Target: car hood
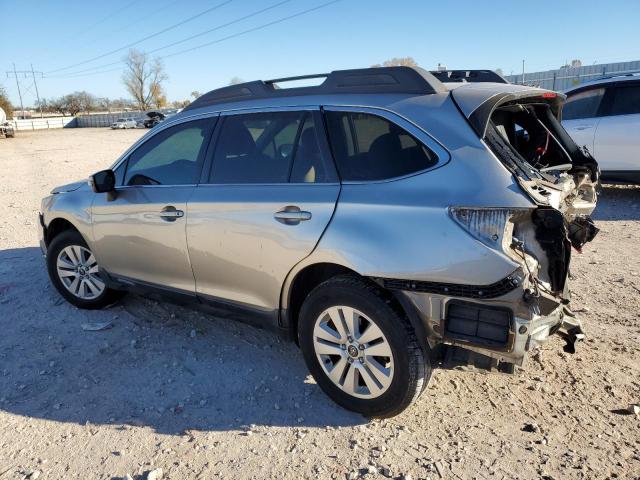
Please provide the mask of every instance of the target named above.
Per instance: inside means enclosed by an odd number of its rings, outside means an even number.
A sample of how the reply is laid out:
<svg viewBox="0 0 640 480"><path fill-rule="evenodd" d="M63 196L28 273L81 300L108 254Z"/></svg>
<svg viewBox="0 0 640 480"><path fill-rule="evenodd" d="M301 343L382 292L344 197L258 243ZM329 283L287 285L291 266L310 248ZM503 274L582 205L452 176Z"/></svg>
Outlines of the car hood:
<svg viewBox="0 0 640 480"><path fill-rule="evenodd" d="M50 192L53 194L66 193L78 190L78 189L84 185L87 185L87 179L82 180L56 187Z"/></svg>

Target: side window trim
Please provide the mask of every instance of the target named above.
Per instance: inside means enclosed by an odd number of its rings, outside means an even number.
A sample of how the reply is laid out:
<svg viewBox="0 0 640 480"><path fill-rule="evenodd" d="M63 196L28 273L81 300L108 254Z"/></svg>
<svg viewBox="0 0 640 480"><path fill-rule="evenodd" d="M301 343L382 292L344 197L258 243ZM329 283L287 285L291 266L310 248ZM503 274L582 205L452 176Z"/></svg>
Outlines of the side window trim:
<svg viewBox="0 0 640 480"><path fill-rule="evenodd" d="M232 185L238 185L243 186L252 185L256 186L261 185L335 185L340 183L339 174L329 147L324 119L321 113L321 105L300 105L298 106L274 107L257 107L229 110L219 112L219 117L214 129L210 137L201 174L199 180L198 185L223 185L227 186ZM268 113L271 112L306 112L312 115L314 121L316 138L320 148L320 152L326 164L332 168L332 173L336 180L331 182L321 183L302 183L298 182L274 183L239 183L235 184L227 183L222 184L209 182L213 166L213 159L217 143L226 117L256 113Z"/></svg>
<svg viewBox="0 0 640 480"><path fill-rule="evenodd" d="M115 170L124 166L125 172L122 177L124 182L130 155L149 140L167 129L181 124L187 122L205 119L209 119L212 123L211 128L207 135L210 136L214 127L218 122L220 112L208 112L203 114L190 115L176 120L172 119L164 122L159 126L151 130L140 138L121 154L116 161L111 164L110 169ZM117 185L116 188L129 188L129 186L121 185ZM155 187L162 187L167 185L158 185Z"/></svg>
<svg viewBox="0 0 640 480"><path fill-rule="evenodd" d="M126 156L117 168L124 164L124 169L122 177L122 184L116 187L121 189L138 188L162 188L179 186L184 187L197 185L199 178L201 174L212 134L218 122L219 114L211 115L195 117L188 117L180 121L169 124L158 130L138 144L134 148L127 152ZM196 170L197 168L197 173L194 177L193 183L187 184L172 184L150 185L125 185L124 182L126 180L130 157L139 149L156 137L175 127L194 122L202 121L203 120L209 121L208 123L204 139L198 154Z"/></svg>
<svg viewBox="0 0 640 480"><path fill-rule="evenodd" d="M405 175L377 180L341 180L341 184L360 184L385 183L399 180L422 174L439 168L447 164L450 160L451 156L446 148L441 144L425 130L404 117L396 113L386 109L378 107L367 107L348 105L349 106L327 104L322 106L322 111L363 113L377 116L395 124L402 128L432 151L436 156L438 160L433 166L414 172ZM353 129L352 123L350 119L350 128ZM358 148L355 144L353 148Z"/></svg>

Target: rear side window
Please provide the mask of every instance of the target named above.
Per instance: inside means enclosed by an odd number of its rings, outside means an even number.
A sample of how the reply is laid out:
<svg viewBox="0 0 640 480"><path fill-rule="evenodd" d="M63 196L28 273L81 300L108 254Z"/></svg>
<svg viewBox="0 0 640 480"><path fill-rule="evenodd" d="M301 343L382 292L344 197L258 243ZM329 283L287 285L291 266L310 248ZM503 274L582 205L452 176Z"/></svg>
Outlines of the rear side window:
<svg viewBox="0 0 640 480"><path fill-rule="evenodd" d="M635 85L631 86L617 86L614 93L609 115L623 115L636 114L640 113L640 85Z"/></svg>
<svg viewBox="0 0 640 480"><path fill-rule="evenodd" d="M569 96L563 108L562 115L563 120L570 120L596 117L605 92L605 88L597 88L579 92L573 95Z"/></svg>
<svg viewBox="0 0 640 480"><path fill-rule="evenodd" d="M213 183L233 184L248 183L260 184L293 182L298 183L318 183L335 181L335 175L326 158L321 155L314 118L312 112L269 112L228 116L224 118L216 144L209 181Z"/></svg>
<svg viewBox="0 0 640 480"><path fill-rule="evenodd" d="M326 113L330 142L340 175L344 181L373 181L394 178L418 172L434 166L439 161L435 154L406 131L397 125L379 116L355 112L335 112L331 111Z"/></svg>
<svg viewBox="0 0 640 480"><path fill-rule="evenodd" d="M165 130L150 138L131 154L128 160L124 183L126 185L180 185L196 183L196 178L200 170L199 166L205 138L209 130L210 122L209 118L180 124Z"/></svg>

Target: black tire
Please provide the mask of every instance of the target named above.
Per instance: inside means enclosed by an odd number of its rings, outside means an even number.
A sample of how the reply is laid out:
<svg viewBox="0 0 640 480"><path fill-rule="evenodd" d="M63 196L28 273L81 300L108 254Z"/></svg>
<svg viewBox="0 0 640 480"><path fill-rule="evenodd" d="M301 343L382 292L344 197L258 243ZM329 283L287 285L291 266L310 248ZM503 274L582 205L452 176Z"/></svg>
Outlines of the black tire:
<svg viewBox="0 0 640 480"><path fill-rule="evenodd" d="M70 303L79 308L86 309L100 309L112 304L123 296L125 292L114 290L107 287L100 295L93 299L87 300L76 296L68 290L63 284L57 272L57 261L60 251L69 246L75 245L83 247L90 251L90 249L80 234L76 231L67 230L63 232L55 237L48 246L47 253L47 268L50 279L57 291Z"/></svg>
<svg viewBox="0 0 640 480"><path fill-rule="evenodd" d="M341 275L332 278L317 286L307 297L300 312L298 333L299 341L306 364L317 383L334 401L343 407L370 417L389 417L399 414L415 401L422 392L431 375L431 365L419 344L413 328L403 312L391 302L387 301L383 291L373 283L354 275ZM316 321L323 312L330 307L340 305L355 308L374 321L386 338L393 355L394 371L391 383L386 391L377 397L368 399L359 398L344 391L327 376L316 355L313 334Z"/></svg>

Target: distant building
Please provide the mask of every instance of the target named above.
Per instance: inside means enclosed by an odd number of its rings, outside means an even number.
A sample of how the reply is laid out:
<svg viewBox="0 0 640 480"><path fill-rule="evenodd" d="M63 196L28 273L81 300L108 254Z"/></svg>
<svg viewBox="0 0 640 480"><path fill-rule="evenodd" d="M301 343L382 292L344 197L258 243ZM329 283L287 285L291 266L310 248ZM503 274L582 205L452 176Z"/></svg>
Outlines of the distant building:
<svg viewBox="0 0 640 480"><path fill-rule="evenodd" d="M524 82L522 74L504 76L508 81L515 84L523 84L559 91L563 91L580 84L586 82L605 76L640 72L640 60L633 61L583 66L580 60L572 60L570 64L565 65L558 69L524 74Z"/></svg>

